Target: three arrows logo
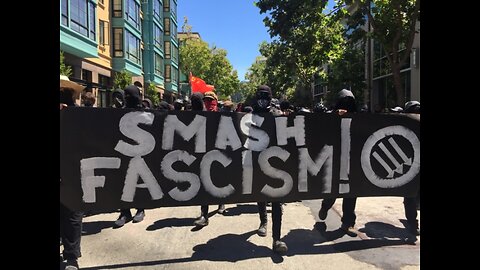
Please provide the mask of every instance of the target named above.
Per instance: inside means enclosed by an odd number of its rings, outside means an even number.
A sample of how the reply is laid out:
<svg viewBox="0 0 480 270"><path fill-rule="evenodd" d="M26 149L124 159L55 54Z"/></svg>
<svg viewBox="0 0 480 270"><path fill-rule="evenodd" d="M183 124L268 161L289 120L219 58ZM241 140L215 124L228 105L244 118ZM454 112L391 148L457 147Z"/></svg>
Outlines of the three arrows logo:
<svg viewBox="0 0 480 270"><path fill-rule="evenodd" d="M361 165L367 179L376 186L383 188L393 188L401 186L411 181L420 172L420 141L414 132L403 126L389 126L381 129L372 134L366 141L361 152ZM373 166L371 161L376 161Z"/></svg>

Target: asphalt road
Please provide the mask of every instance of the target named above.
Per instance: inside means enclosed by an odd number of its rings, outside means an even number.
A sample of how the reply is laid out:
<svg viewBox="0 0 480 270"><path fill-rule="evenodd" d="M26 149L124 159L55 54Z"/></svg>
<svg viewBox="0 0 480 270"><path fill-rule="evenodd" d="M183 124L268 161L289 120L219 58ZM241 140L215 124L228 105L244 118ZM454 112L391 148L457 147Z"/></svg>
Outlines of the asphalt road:
<svg viewBox="0 0 480 270"><path fill-rule="evenodd" d="M339 229L341 222L341 199L338 199L324 223L319 221L317 214L322 200L314 200L284 204L284 211L282 229L282 240L288 244L288 251L283 257L272 252L271 223L270 213L267 237L260 237L255 233L260 223L256 203L226 205L227 211L223 216L216 213L217 206L210 206L210 224L202 229L194 228L193 221L200 213L200 206L147 209L144 221L135 224L129 221L123 228L113 229L113 224L119 213L101 214L85 217L81 248L83 256L79 259L80 269L179 269L243 269L248 270L259 269L420 269L420 237L412 237L404 227L405 221L403 206L403 198L397 197L358 198L356 210L357 222L355 226L359 233L357 237L345 236Z"/></svg>

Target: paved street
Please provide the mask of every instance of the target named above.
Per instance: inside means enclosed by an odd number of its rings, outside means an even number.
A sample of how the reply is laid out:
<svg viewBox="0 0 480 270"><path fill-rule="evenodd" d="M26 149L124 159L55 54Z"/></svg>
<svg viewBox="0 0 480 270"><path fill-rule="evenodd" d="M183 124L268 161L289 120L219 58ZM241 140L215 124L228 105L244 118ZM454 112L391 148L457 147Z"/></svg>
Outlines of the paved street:
<svg viewBox="0 0 480 270"><path fill-rule="evenodd" d="M217 206L210 206L210 224L199 230L192 226L194 219L200 214L200 206L190 207L175 207L147 210L144 222L134 224L130 222L121 228L113 229L113 224L119 213L101 214L84 218L84 234L82 238L82 257L78 260L82 269L249 269L420 269L420 236L412 243L412 237L404 227L405 220L403 206L403 198L397 197L358 198L356 210L358 237L343 236L339 230L342 199L338 199L334 206L330 211L325 223L319 223L318 214L321 200L317 200L289 203L284 206L282 230L282 240L286 242L289 248L286 255L280 256L272 253L271 222L269 213L268 237L260 237L255 233L260 221L255 203L226 205L227 212L224 216L216 213ZM326 224L326 231L321 231Z"/></svg>

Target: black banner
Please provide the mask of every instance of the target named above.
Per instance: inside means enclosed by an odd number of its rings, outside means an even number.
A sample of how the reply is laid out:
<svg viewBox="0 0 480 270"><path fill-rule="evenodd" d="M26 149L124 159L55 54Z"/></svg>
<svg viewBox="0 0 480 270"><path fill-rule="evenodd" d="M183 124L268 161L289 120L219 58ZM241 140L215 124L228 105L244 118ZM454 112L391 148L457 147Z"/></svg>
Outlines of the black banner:
<svg viewBox="0 0 480 270"><path fill-rule="evenodd" d="M60 111L60 201L71 209L84 210L111 211L122 208L156 208L162 206L183 206L209 204L267 201L291 201L335 197L396 196L414 196L418 190L420 179L420 116L407 114L348 114L341 116L334 114L297 114L275 117L270 114L247 114L241 113L136 111L127 109L93 108L66 108Z"/></svg>

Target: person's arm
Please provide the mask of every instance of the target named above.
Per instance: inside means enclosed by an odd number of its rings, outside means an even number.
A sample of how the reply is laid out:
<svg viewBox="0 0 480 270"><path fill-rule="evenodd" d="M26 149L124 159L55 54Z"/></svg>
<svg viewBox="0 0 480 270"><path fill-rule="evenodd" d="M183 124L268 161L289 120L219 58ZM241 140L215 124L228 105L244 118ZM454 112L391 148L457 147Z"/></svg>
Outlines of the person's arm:
<svg viewBox="0 0 480 270"><path fill-rule="evenodd" d="M60 103L60 110L62 110L64 108L68 107L68 105L63 103Z"/></svg>

